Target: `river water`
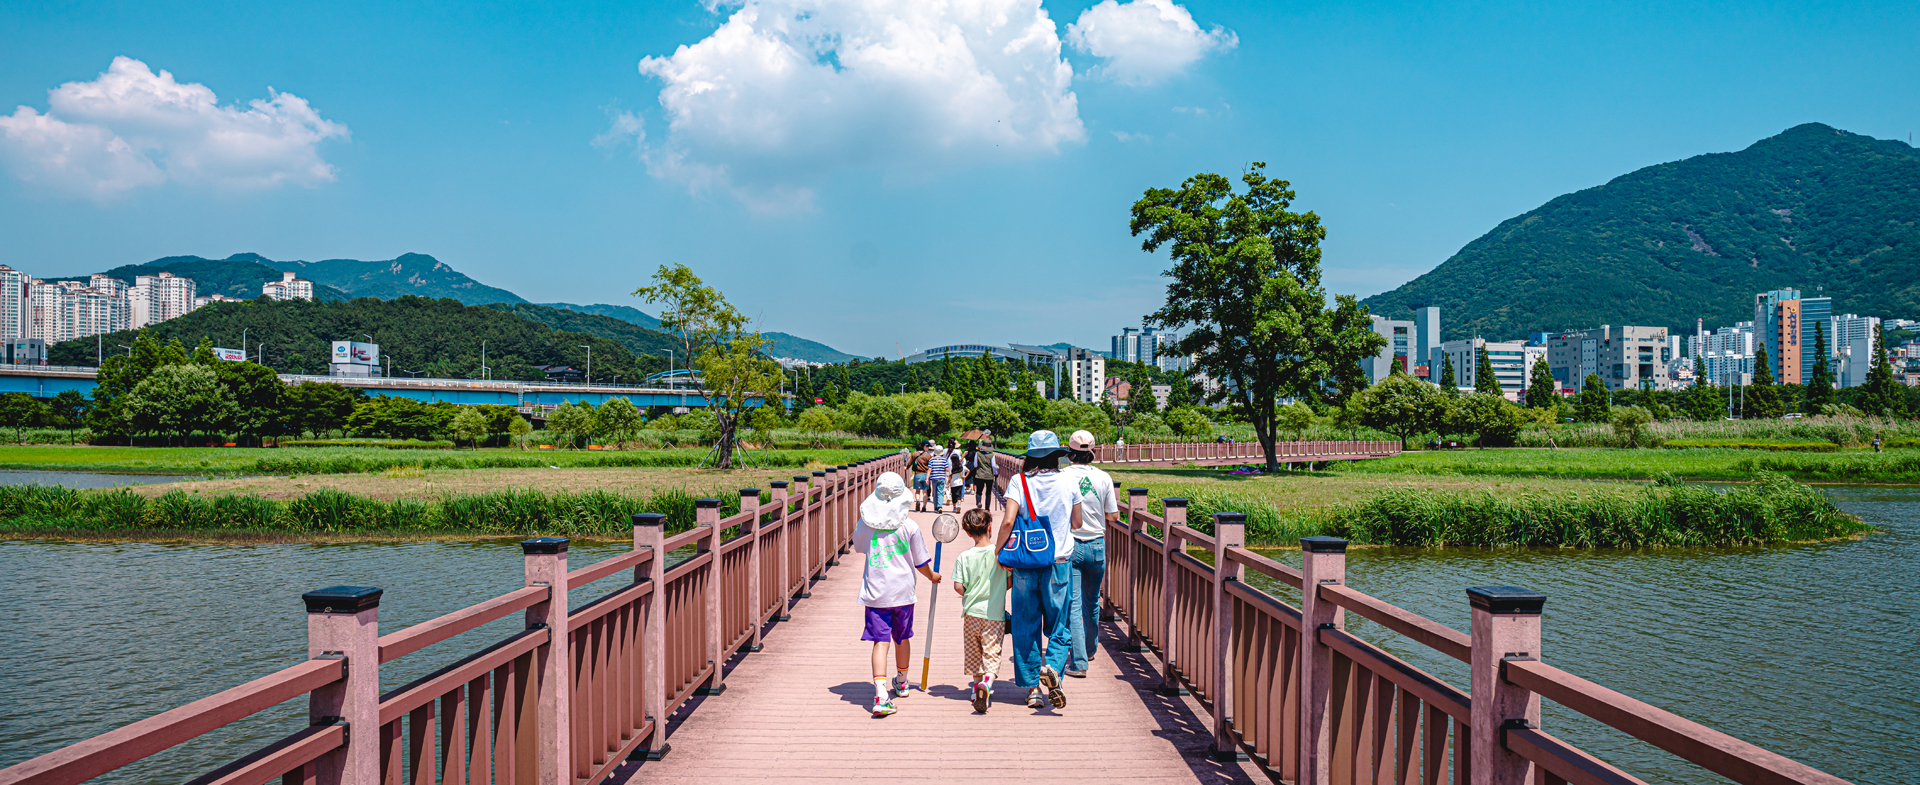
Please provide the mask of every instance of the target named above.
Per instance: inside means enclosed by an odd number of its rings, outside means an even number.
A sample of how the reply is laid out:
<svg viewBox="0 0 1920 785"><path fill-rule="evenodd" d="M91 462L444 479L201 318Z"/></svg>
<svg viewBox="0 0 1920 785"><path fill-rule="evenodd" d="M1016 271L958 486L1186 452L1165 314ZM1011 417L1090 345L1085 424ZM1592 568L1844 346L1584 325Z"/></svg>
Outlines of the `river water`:
<svg viewBox="0 0 1920 785"><path fill-rule="evenodd" d="M161 484L203 479L204 477L172 475L132 474L66 471L26 470L0 470L0 485L18 485L61 486L79 489L97 489L121 487L130 485Z"/></svg>
<svg viewBox="0 0 1920 785"><path fill-rule="evenodd" d="M1464 631L1468 627L1467 585L1521 585L1548 594L1542 657L1562 668L1863 785L1908 785L1920 767L1920 595L1920 489L1833 489L1840 505L1882 529L1862 540L1802 546L1624 551L1359 549L1349 555L1350 585ZM305 628L299 593L338 584L382 586L382 629L394 630L509 591L524 583L516 541L468 543L218 546L0 541L0 724L0 768L269 673L305 656ZM300 699L98 780L137 783L188 780L298 726L306 710ZM1618 733L1549 705L1542 723L1547 730L1656 784L1710 782L1718 779ZM520 627L513 617L383 666L384 689L392 689ZM1464 667L1349 615L1351 629L1455 685L1466 688ZM622 545L579 545L572 553L576 566L622 551ZM575 604L605 592L610 583L574 592Z"/></svg>

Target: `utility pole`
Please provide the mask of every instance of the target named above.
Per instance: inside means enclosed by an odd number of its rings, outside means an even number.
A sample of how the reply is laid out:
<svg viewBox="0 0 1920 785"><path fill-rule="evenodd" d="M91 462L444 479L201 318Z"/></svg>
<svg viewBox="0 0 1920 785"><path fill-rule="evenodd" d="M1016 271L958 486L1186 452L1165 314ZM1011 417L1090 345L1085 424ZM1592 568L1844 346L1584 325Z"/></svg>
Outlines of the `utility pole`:
<svg viewBox="0 0 1920 785"><path fill-rule="evenodd" d="M577 345L578 348L585 348L587 351L587 357L586 384L591 385L591 359L592 349L591 345Z"/></svg>
<svg viewBox="0 0 1920 785"><path fill-rule="evenodd" d="M482 363L481 368L483 375L483 379L490 381L490 369L487 364L487 342L483 340L482 345Z"/></svg>
<svg viewBox="0 0 1920 785"><path fill-rule="evenodd" d="M249 328L243 328L243 349L242 353L243 361L247 354L248 345L247 340L247 336Z"/></svg>

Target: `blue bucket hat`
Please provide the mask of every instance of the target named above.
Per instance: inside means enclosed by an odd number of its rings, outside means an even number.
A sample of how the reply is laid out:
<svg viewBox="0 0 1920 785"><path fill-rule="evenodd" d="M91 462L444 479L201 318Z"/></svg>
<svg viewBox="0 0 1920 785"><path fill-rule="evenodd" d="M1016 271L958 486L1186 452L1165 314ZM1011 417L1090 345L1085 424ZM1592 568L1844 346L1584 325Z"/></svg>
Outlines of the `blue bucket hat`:
<svg viewBox="0 0 1920 785"><path fill-rule="evenodd" d="M1060 444L1057 434L1049 430L1040 430L1032 433L1029 438L1027 447L1026 456L1032 458L1042 458L1067 452Z"/></svg>

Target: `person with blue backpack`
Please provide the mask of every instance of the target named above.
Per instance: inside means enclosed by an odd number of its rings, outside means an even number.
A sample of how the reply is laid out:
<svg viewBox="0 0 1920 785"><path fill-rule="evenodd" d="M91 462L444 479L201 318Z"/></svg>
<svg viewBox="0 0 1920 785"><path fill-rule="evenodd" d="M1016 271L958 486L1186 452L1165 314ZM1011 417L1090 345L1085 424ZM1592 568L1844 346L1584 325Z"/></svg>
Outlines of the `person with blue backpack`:
<svg viewBox="0 0 1920 785"><path fill-rule="evenodd" d="M1016 686L1029 689L1028 707L1037 709L1048 703L1055 709L1064 708L1066 702L1060 675L1068 666L1072 648L1068 603L1074 540L1072 532L1081 516L1079 497L1068 476L1061 471L1061 459L1066 453L1054 431L1040 430L1030 434L1021 472L1008 481L998 563L1011 571L1011 627Z"/></svg>

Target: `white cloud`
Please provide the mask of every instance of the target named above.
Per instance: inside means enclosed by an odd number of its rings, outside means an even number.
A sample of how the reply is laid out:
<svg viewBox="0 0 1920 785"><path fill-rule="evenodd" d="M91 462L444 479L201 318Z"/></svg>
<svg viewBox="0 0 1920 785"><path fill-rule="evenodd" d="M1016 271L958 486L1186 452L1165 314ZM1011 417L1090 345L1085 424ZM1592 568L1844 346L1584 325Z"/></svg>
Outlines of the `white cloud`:
<svg viewBox="0 0 1920 785"><path fill-rule="evenodd" d="M335 168L321 159L316 146L325 139L350 137L346 126L324 119L299 96L269 90L269 99L249 101L248 108L218 105L214 92L202 84L177 82L169 71L153 72L144 62L117 56L107 71L91 82L70 82L50 91L46 114L22 105L10 116L0 116L0 154L18 178L64 195L109 200L132 189L170 181L232 189L255 189L290 184L311 186L335 180Z"/></svg>
<svg viewBox="0 0 1920 785"><path fill-rule="evenodd" d="M1105 63L1090 70L1089 75L1133 86L1149 86L1181 73L1189 66L1211 52L1230 50L1238 45L1238 35L1217 25L1210 31L1202 30L1187 9L1168 0L1131 0L1123 4L1112 0L1106 0L1086 10L1068 27L1067 41L1077 51L1105 59Z"/></svg>
<svg viewBox="0 0 1920 785"><path fill-rule="evenodd" d="M870 168L898 178L977 161L1046 154L1086 139L1055 25L1037 0L746 0L709 37L666 56L642 59L639 71L664 83L658 98L669 122L666 138L656 147L639 147L652 175L686 183L695 191L718 190L730 193L756 209L778 211L809 208L819 183L846 168Z"/></svg>

